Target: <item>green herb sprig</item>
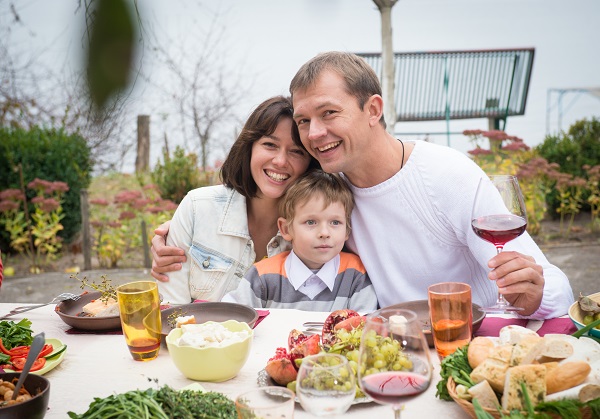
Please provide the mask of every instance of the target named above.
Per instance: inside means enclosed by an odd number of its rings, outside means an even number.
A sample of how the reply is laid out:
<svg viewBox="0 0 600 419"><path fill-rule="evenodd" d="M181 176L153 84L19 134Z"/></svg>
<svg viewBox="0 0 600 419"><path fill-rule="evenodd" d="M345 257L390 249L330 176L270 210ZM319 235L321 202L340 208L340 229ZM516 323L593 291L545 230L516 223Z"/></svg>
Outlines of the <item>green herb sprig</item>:
<svg viewBox="0 0 600 419"><path fill-rule="evenodd" d="M100 285L93 281L90 283L85 276L81 280L78 276L78 274L74 274L69 277L75 279L81 282L80 288L83 290L87 287L91 288L97 291L101 292L100 300L107 304L111 298L117 301L117 294L116 289L112 286L111 281L105 274L101 276L102 280Z"/></svg>

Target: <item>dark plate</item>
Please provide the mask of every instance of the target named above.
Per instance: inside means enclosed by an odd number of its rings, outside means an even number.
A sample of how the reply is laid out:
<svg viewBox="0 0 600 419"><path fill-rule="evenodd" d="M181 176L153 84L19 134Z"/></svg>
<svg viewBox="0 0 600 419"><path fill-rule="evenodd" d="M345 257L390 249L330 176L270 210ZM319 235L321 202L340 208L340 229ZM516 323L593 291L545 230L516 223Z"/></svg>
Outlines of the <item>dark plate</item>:
<svg viewBox="0 0 600 419"><path fill-rule="evenodd" d="M236 320L240 322L246 322L252 328L258 318L258 313L251 307L241 304L225 302L200 302L194 303L179 305L161 311L162 330L163 342L168 334L173 328L169 321L169 317L175 310L179 310L181 316L187 316L194 315L196 323L198 324L210 321L220 322L228 320Z"/></svg>
<svg viewBox="0 0 600 419"><path fill-rule="evenodd" d="M82 317L83 306L96 299L100 298L101 292L89 292L81 295L79 299L75 301L71 300L64 301L56 305L55 311L65 323L77 329L94 331L105 330L113 330L121 328L120 316L102 317Z"/></svg>
<svg viewBox="0 0 600 419"><path fill-rule="evenodd" d="M431 332L431 326L430 322L428 300L417 300L389 306L393 308L399 308L411 310L415 312L419 321L420 321L427 341L430 347L434 347L433 338ZM473 303L472 306L473 316L472 333L474 334L479 328L486 315L485 313L479 305Z"/></svg>

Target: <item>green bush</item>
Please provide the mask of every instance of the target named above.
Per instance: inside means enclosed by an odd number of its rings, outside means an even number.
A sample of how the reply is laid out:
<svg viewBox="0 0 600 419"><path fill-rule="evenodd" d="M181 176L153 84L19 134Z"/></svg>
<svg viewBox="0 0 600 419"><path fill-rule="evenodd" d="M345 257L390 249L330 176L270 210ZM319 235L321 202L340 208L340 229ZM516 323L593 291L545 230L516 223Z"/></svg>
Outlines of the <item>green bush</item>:
<svg viewBox="0 0 600 419"><path fill-rule="evenodd" d="M540 156L544 157L549 163L556 163L560 166L559 171L580 178L586 178L587 174L584 165L594 166L600 164L600 120L595 117L590 120L584 119L576 122L569 128L568 132L557 135L552 135L545 138L544 142L537 146L536 149ZM558 216L556 210L559 206L560 202L557 189L556 188L547 195L548 207L553 209L549 212L555 217ZM585 201L588 195L581 198Z"/></svg>
<svg viewBox="0 0 600 419"><path fill-rule="evenodd" d="M20 163L23 169L24 184L26 185L36 178L52 181L61 181L67 183L69 190L64 196L63 207L65 216L61 222L64 228L59 234L67 242L71 241L79 231L81 224L80 201L80 190L89 187L93 165L91 158L90 150L83 138L78 135L69 135L62 130L37 128L28 129L0 127L0 183L0 190L12 188L20 189L19 173L13 169ZM8 250L9 237L5 231L0 231L0 245L3 249ZM35 191L27 191L29 200L35 196Z"/></svg>
<svg viewBox="0 0 600 419"><path fill-rule="evenodd" d="M205 173L203 177L197 167L197 156L192 153L186 156L183 148L177 146L172 158L167 152L163 153L164 164L157 163L154 170L151 175L153 183L158 186L160 195L163 199L167 199L179 204L188 191L202 186L206 186L210 184Z"/></svg>

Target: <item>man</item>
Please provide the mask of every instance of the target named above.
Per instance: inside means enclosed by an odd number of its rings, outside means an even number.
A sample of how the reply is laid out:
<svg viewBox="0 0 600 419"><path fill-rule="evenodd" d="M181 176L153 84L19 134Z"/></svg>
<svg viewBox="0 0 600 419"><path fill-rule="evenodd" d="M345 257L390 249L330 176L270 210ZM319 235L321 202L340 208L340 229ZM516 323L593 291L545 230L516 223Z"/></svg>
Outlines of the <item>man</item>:
<svg viewBox="0 0 600 419"><path fill-rule="evenodd" d="M472 233L470 215L478 180L486 174L467 157L449 148L423 142L407 143L397 140L386 131L380 85L375 72L359 57L350 53L331 52L320 54L302 66L290 84L295 116L303 146L319 161L324 171L342 173L352 188L356 202L352 218L353 230L346 245L360 256L368 272L382 307L404 301L427 298L427 286L436 282L457 281L471 284L474 302L484 306L493 305L498 290L514 305L523 308L518 314L534 318L550 318L565 314L574 299L568 279L558 268L550 264L535 243L527 233L507 244L505 251L489 259L495 248ZM168 257L159 264L155 262L153 275L168 271L158 266L171 262ZM154 238L153 245L160 243L160 238ZM162 247L154 255L164 252Z"/></svg>

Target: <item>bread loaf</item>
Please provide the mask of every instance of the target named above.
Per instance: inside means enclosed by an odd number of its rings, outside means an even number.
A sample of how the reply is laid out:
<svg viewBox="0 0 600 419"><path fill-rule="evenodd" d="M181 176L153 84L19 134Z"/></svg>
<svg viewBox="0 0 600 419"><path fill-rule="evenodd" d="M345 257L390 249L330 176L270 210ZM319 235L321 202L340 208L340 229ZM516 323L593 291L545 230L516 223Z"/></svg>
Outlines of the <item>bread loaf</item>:
<svg viewBox="0 0 600 419"><path fill-rule="evenodd" d="M476 368L483 361L490 356L490 352L495 346L494 342L490 339L486 337L475 337L470 343L468 347L468 362L472 368Z"/></svg>
<svg viewBox="0 0 600 419"><path fill-rule="evenodd" d="M549 372L546 378L547 394L551 394L568 389L582 383L586 378L592 369L589 364L583 361L574 361L572 362L567 362L560 364L555 368Z"/></svg>
<svg viewBox="0 0 600 419"><path fill-rule="evenodd" d="M583 403L587 403L588 401L600 398L600 385L596 384L585 384L579 392L579 401Z"/></svg>
<svg viewBox="0 0 600 419"><path fill-rule="evenodd" d="M567 358L573 354L573 346L568 342L563 340L557 339L545 339L545 345L543 350L540 355L545 358L556 359L563 359Z"/></svg>
<svg viewBox="0 0 600 419"><path fill-rule="evenodd" d="M536 332L521 326L515 325L509 325L502 328L499 333L499 344L511 344L513 345L519 343L523 339L530 336L539 336Z"/></svg>
<svg viewBox="0 0 600 419"><path fill-rule="evenodd" d="M524 338L514 346L511 356L510 366L515 366L533 363L537 357L541 354L545 347L545 343L543 339L537 335L532 335Z"/></svg>
<svg viewBox="0 0 600 419"><path fill-rule="evenodd" d="M484 380L473 386L468 389L468 392L474 400L476 398L482 407L496 410L500 405L498 398L496 394L490 385L489 382Z"/></svg>
<svg viewBox="0 0 600 419"><path fill-rule="evenodd" d="M542 365L537 365L532 364L528 365L522 365L511 367L507 370L502 399L502 409L509 411L513 409L524 410L525 406L525 400L522 388L523 383L531 401L534 406L544 401L546 394L546 368Z"/></svg>
<svg viewBox="0 0 600 419"><path fill-rule="evenodd" d="M503 344L505 345L500 345L493 348L490 352L489 358L497 359L504 362L510 364L512 356L512 352L515 345L509 344Z"/></svg>
<svg viewBox="0 0 600 419"><path fill-rule="evenodd" d="M504 389L505 379L506 373L509 367L509 363L493 358L487 358L472 371L470 375L471 379L476 383L479 383L483 381L488 381L492 388L499 393L502 393Z"/></svg>

